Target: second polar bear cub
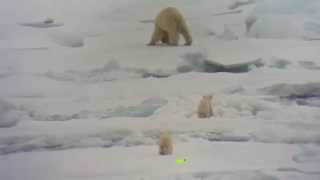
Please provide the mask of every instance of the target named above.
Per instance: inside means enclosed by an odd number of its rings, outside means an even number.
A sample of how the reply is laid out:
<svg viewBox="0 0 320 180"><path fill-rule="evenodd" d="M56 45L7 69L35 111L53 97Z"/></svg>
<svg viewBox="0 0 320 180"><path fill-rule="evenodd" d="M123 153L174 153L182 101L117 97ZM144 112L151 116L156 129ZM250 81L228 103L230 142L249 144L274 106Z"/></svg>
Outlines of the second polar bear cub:
<svg viewBox="0 0 320 180"><path fill-rule="evenodd" d="M163 131L163 133L162 131L160 135L159 148L159 154L162 155L171 155L173 151L173 144L171 134L169 131Z"/></svg>
<svg viewBox="0 0 320 180"><path fill-rule="evenodd" d="M155 20L155 26L150 43L147 45L156 45L157 41L162 41L162 43L174 46L177 46L179 41L179 36L181 33L186 42L185 45L191 45L192 43L192 38L184 18L182 15L176 8L172 7L168 7L164 9L157 15L157 16Z"/></svg>
<svg viewBox="0 0 320 180"><path fill-rule="evenodd" d="M204 96L203 96L198 107L197 114L198 114L198 118L208 118L212 116L213 116L212 105L212 95L206 95Z"/></svg>

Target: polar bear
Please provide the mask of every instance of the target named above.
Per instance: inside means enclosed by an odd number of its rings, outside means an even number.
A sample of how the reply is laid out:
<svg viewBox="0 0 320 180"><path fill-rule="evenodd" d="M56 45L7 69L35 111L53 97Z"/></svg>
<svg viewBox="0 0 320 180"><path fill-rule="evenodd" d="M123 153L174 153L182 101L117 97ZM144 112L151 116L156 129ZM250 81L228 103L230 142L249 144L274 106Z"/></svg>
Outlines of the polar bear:
<svg viewBox="0 0 320 180"><path fill-rule="evenodd" d="M181 14L176 8L172 7L168 7L164 9L157 15L157 16L155 20L155 26L150 43L147 45L152 45L150 46L156 45L157 41L162 41L162 43L173 46L177 46L179 41L179 36L181 33L185 40L185 45L189 45L188 46L192 44L192 38L190 34L190 32L185 21L185 20Z"/></svg>
<svg viewBox="0 0 320 180"><path fill-rule="evenodd" d="M173 151L173 144L171 134L169 131L163 131L163 133L162 131L160 135L159 148L159 154L162 155L171 155Z"/></svg>
<svg viewBox="0 0 320 180"><path fill-rule="evenodd" d="M198 114L198 118L208 118L212 116L213 116L212 105L211 100L212 102L212 95L206 95L204 96L203 96L198 107L197 114Z"/></svg>

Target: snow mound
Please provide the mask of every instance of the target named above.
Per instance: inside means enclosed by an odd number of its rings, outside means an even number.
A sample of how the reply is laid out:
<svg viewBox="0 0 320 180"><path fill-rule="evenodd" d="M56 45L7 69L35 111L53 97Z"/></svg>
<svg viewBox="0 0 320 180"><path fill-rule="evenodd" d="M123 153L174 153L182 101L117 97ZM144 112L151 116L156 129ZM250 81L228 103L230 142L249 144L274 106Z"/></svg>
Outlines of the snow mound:
<svg viewBox="0 0 320 180"><path fill-rule="evenodd" d="M46 28L59 27L65 25L62 23L58 23L53 20L55 19L49 18L46 19L42 21L32 22L25 23L21 23L20 25L29 27L38 28Z"/></svg>
<svg viewBox="0 0 320 180"><path fill-rule="evenodd" d="M306 69L313 70L320 70L320 66L316 63L312 61L299 61L298 64L302 67Z"/></svg>
<svg viewBox="0 0 320 180"><path fill-rule="evenodd" d="M75 113L69 114L47 114L43 113L33 110L29 110L28 113L29 117L34 120L39 121L65 121L81 119L86 119L90 118L101 119L109 118L124 117L143 118L152 116L156 111L167 104L169 102L165 99L159 98L151 98L145 100L139 104L138 105L130 106L124 107L126 106L121 106L117 107L114 109L109 109L105 111L95 111L83 110Z"/></svg>
<svg viewBox="0 0 320 180"><path fill-rule="evenodd" d="M169 102L165 99L159 98L152 98L145 100L140 104L135 106L123 107L119 107L104 116L105 118L118 117L148 117L154 114L154 112L168 103Z"/></svg>
<svg viewBox="0 0 320 180"><path fill-rule="evenodd" d="M222 93L227 94L235 94L239 93L240 94L245 92L246 91L244 87L241 85L234 85L236 86L231 86L226 88L222 90Z"/></svg>
<svg viewBox="0 0 320 180"><path fill-rule="evenodd" d="M263 92L269 95L279 96L279 97L291 99L304 98L309 98L320 97L320 83L316 83L296 84L289 84L283 83L281 84L276 84L270 87L268 87L261 89Z"/></svg>
<svg viewBox="0 0 320 180"><path fill-rule="evenodd" d="M40 121L66 121L76 119L82 118L85 116L80 112L73 115L54 114L48 115L41 113L33 111L32 111L30 112L29 113L29 118L30 116L33 120Z"/></svg>
<svg viewBox="0 0 320 180"><path fill-rule="evenodd" d="M9 128L14 126L17 125L18 121L19 121L19 117L20 113L15 106L6 101L2 99L0 99L0 128Z"/></svg>
<svg viewBox="0 0 320 180"><path fill-rule="evenodd" d="M171 74L167 72L161 70L157 70L153 72L140 68L135 68L123 67L119 65L116 61L110 61L102 67L86 71L79 71L71 70L60 73L52 72L47 72L43 75L48 78L59 81L81 82L86 83L94 83L111 81L120 80L135 79L152 77L159 78L169 77Z"/></svg>
<svg viewBox="0 0 320 180"><path fill-rule="evenodd" d="M314 97L312 98L308 98L306 99L302 98L298 98L296 99L296 103L299 105L303 105L315 107L320 107L320 98L318 97Z"/></svg>
<svg viewBox="0 0 320 180"><path fill-rule="evenodd" d="M242 63L226 65L210 60L208 60L205 54L200 52L194 52L190 53L186 53L181 57L185 60L178 65L177 70L177 71L181 73L193 71L200 72L215 73L220 72L241 73L245 73L250 71L255 68L264 66L264 62L260 59L255 60Z"/></svg>
<svg viewBox="0 0 320 180"><path fill-rule="evenodd" d="M245 1L241 0L243 1L235 1L231 4L230 4L228 8L232 10L235 9L240 8L238 7L249 5L255 3L256 0L243 0Z"/></svg>
<svg viewBox="0 0 320 180"><path fill-rule="evenodd" d="M37 22L33 22L31 23L22 23L19 25L26 26L36 28L46 28L59 27L65 25L62 23L51 23Z"/></svg>
<svg viewBox="0 0 320 180"><path fill-rule="evenodd" d="M127 137L122 140L118 143L118 145L126 147L136 146L145 145L152 145L156 143L159 138L153 138L148 136L147 137L145 133L136 132L132 135ZM158 136L160 135L160 132L157 132Z"/></svg>
<svg viewBox="0 0 320 180"><path fill-rule="evenodd" d="M298 63L294 63L287 59L279 57L271 57L270 59L266 60L259 58L255 60L243 62L244 63L230 64L223 64L210 60L208 60L205 54L200 52L194 52L190 53L187 53L182 56L183 60L178 66L177 69L178 72L181 73L193 71L198 72L204 72L211 73L220 72L241 73L245 73L257 68L266 67L274 69L286 69L290 67L297 67L312 70L319 70L320 68L315 62L311 61L298 61Z"/></svg>
<svg viewBox="0 0 320 180"><path fill-rule="evenodd" d="M281 69L286 69L289 65L293 64L290 61L282 58L272 57L270 61L268 63L268 67L272 68Z"/></svg>
<svg viewBox="0 0 320 180"><path fill-rule="evenodd" d="M230 41L234 40L238 40L239 38L236 34L236 33L231 30L229 26L228 28L228 25L225 25L224 28L224 30L222 34L217 36L219 37L218 38L223 40Z"/></svg>
<svg viewBox="0 0 320 180"><path fill-rule="evenodd" d="M310 70L320 70L320 66L317 62L309 60L305 60L301 61L293 62L290 60L285 58L279 57L272 57L266 61L265 64L266 67L271 68L284 70L285 69L292 68L296 69L300 68Z"/></svg>
<svg viewBox="0 0 320 180"><path fill-rule="evenodd" d="M320 147L318 146L312 145L308 145L310 146L303 146L302 149L302 153L298 154L293 157L293 160L298 163L305 163L320 162Z"/></svg>
<svg viewBox="0 0 320 180"><path fill-rule="evenodd" d="M207 58L206 54L205 54L201 52L190 52L192 53L187 53L181 56L185 60L181 62L181 63L177 68L178 71L182 73L184 72L195 71L203 72L205 70L204 63L204 62Z"/></svg>
<svg viewBox="0 0 320 180"><path fill-rule="evenodd" d="M257 142L270 143L275 143L296 144L319 144L320 142L320 134L318 131L318 129L314 130L314 129L310 130L310 129L303 127L299 127L301 128L294 128L290 129L284 128L281 130L274 130L271 128L265 129L255 132L252 133L252 140Z"/></svg>
<svg viewBox="0 0 320 180"><path fill-rule="evenodd" d="M81 111L73 113L61 114L55 113L49 114L33 109L27 108L29 109L26 109L28 117L32 120L39 121L61 121L59 122L65 121L82 119L95 118L99 119L102 117L103 117L104 112L98 111L81 110Z"/></svg>
<svg viewBox="0 0 320 180"><path fill-rule="evenodd" d="M241 93L245 91L240 87L237 87L240 89L235 89L233 93L231 90L231 93L227 91L226 94L219 94L219 99L216 99L214 103L214 115L215 113L218 117L229 118L237 118L246 117L244 118L260 117L261 115L262 114L275 111L275 110L280 107L272 102L265 100L258 96L255 96L249 97Z"/></svg>
<svg viewBox="0 0 320 180"><path fill-rule="evenodd" d="M196 133L189 135L194 138L199 138L210 141L215 142L247 142L251 140L251 136L248 134L241 135L233 133L234 132L220 131L217 130L216 132L197 133Z"/></svg>
<svg viewBox="0 0 320 180"><path fill-rule="evenodd" d="M317 179L319 178L320 172L318 171L308 171L296 168L289 167L285 167L283 168L278 168L277 171L286 174L286 173L291 174L308 175L309 177L302 177L299 179ZM315 177L313 178L309 178L311 177Z"/></svg>
<svg viewBox="0 0 320 180"><path fill-rule="evenodd" d="M49 36L53 41L54 42L62 46L67 47L76 48L83 47L85 43L84 42L84 38L79 35L75 34L76 33L65 32L61 32L57 31L57 32L50 33Z"/></svg>

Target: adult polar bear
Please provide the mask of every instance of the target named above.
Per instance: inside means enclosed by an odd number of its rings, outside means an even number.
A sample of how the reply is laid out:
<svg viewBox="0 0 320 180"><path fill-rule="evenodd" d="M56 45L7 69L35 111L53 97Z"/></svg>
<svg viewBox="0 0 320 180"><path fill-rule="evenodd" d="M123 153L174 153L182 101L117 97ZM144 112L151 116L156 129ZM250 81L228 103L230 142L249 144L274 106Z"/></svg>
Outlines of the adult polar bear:
<svg viewBox="0 0 320 180"><path fill-rule="evenodd" d="M185 20L179 11L175 8L171 7L166 7L168 8L163 9L157 16L155 20L155 27L150 43L147 45L152 45L150 46L156 45L157 42L160 41L163 43L173 46L177 46L179 41L179 36L181 33L185 40L185 45L189 45L188 46L192 44L192 38L190 34L190 32L185 21Z"/></svg>

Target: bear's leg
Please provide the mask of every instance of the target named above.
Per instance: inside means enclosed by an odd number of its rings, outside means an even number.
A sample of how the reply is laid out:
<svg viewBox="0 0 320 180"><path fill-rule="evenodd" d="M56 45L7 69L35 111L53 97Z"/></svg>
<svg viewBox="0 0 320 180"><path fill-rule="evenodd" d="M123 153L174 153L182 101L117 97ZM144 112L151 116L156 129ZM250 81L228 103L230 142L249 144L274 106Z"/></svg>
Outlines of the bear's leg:
<svg viewBox="0 0 320 180"><path fill-rule="evenodd" d="M177 28L172 27L172 29L168 32L169 38L169 45L173 46L177 46L178 44L179 38L179 34L177 30Z"/></svg>
<svg viewBox="0 0 320 180"><path fill-rule="evenodd" d="M209 117L213 116L213 112L211 102L208 102L209 110L208 117Z"/></svg>
<svg viewBox="0 0 320 180"><path fill-rule="evenodd" d="M185 45L190 46L192 43L192 38L189 31L185 21L186 20L182 19L180 25L179 31L182 35L185 41Z"/></svg>
<svg viewBox="0 0 320 180"><path fill-rule="evenodd" d="M199 112L198 114L198 118L205 118L206 117L205 113Z"/></svg>
<svg viewBox="0 0 320 180"><path fill-rule="evenodd" d="M154 32L153 32L151 40L149 44L147 45L156 45L157 42L161 40L163 36L163 32L159 27L155 26Z"/></svg>
<svg viewBox="0 0 320 180"><path fill-rule="evenodd" d="M188 46L190 46L192 43L192 39L189 33L185 31L182 31L181 33L185 41L185 45Z"/></svg>
<svg viewBox="0 0 320 180"><path fill-rule="evenodd" d="M163 31L163 35L161 41L163 42L161 43L168 44L169 44L169 37L167 32Z"/></svg>

